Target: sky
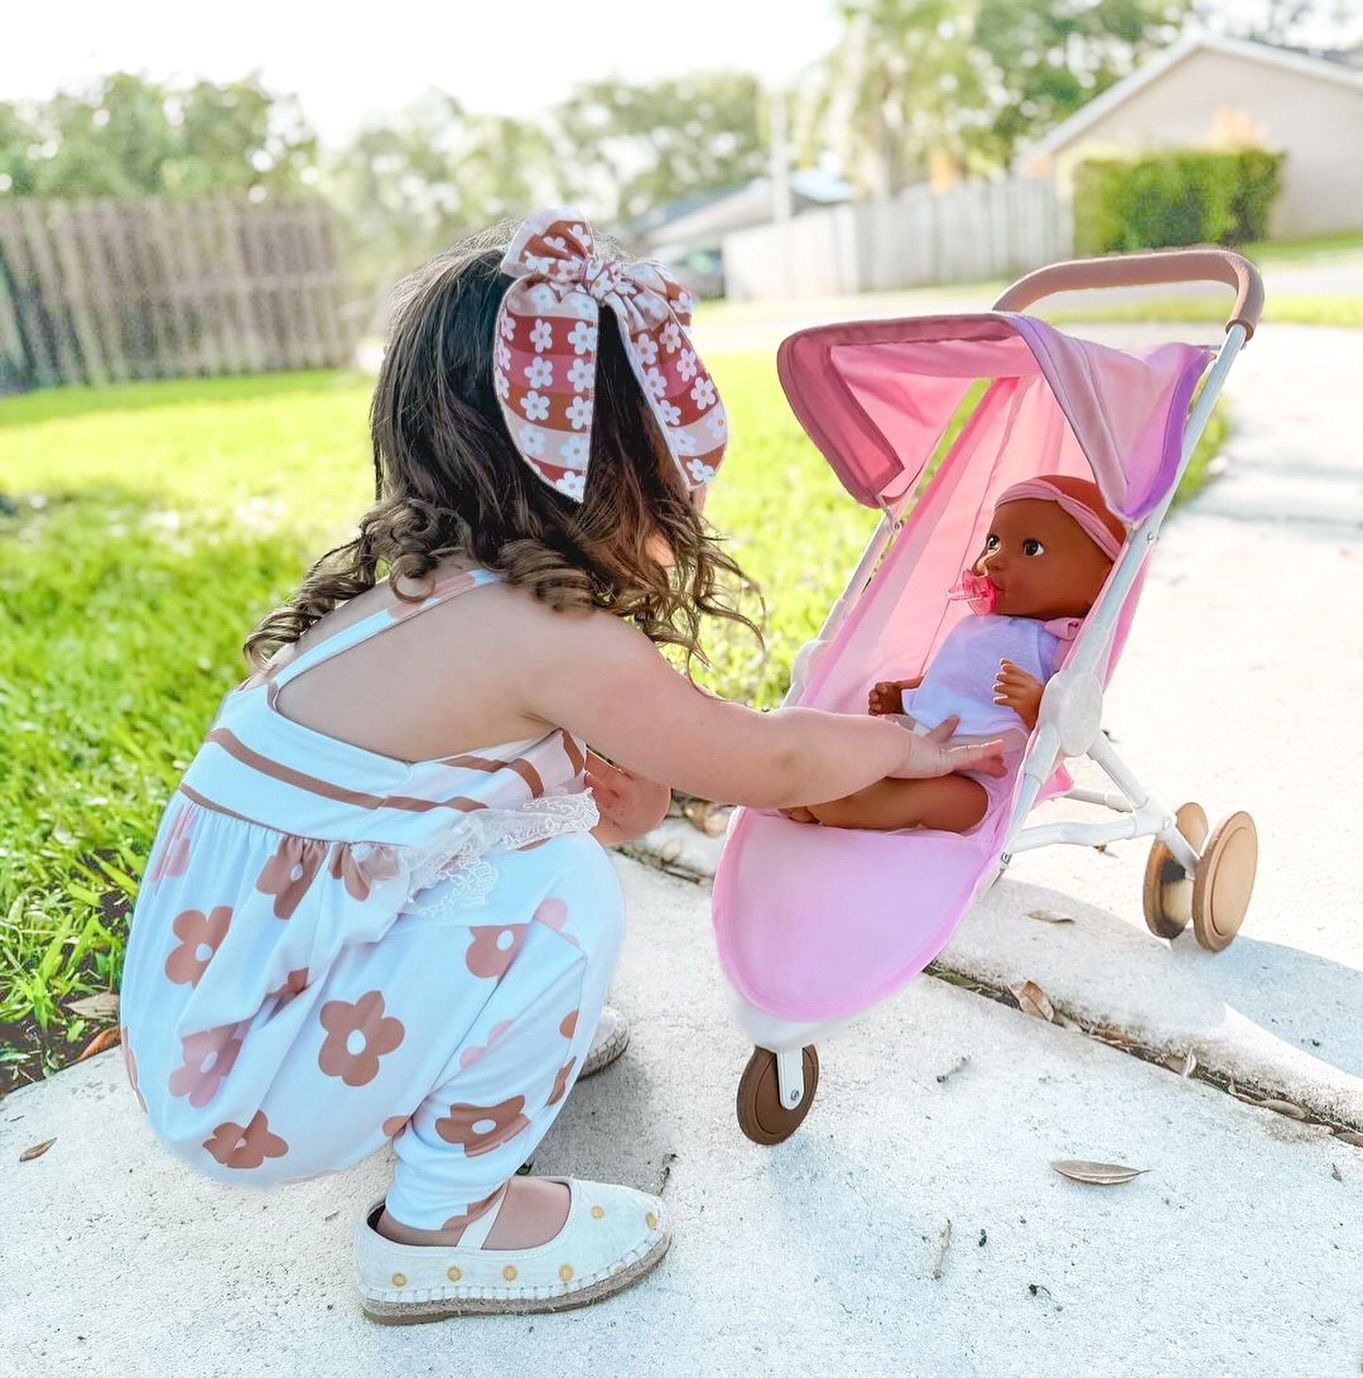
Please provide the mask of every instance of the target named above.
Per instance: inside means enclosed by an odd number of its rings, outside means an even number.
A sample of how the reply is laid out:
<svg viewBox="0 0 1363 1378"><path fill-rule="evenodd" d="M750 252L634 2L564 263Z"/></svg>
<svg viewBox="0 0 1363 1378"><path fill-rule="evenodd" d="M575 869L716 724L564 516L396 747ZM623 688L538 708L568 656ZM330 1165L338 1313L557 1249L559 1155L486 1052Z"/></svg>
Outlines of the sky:
<svg viewBox="0 0 1363 1378"><path fill-rule="evenodd" d="M498 0L479 5L466 0L388 0L361 6L303 4L296 0L241 0L195 5L170 0L17 0L6 15L0 53L0 100L50 97L57 90L120 69L159 79L174 77L234 80L257 68L269 90L299 96L305 114L326 143L342 143L370 113L393 112L432 86L449 92L475 113L528 114L554 104L578 81L611 74L646 81L694 70L734 69L753 72L769 82L786 80L833 45L838 33L835 0L693 0L676 8L647 0L587 0L578 7L532 0L517 7Z"/></svg>

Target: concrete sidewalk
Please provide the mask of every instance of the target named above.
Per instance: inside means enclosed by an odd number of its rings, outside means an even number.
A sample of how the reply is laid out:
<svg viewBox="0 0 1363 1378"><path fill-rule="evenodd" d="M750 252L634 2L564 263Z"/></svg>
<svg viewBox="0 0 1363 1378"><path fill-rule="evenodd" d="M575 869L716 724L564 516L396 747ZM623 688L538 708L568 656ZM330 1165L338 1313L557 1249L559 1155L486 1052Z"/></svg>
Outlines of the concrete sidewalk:
<svg viewBox="0 0 1363 1378"><path fill-rule="evenodd" d="M7 1324L0 1373L213 1378L327 1378L375 1374L700 1375L821 1375L1100 1378L1355 1373L1363 1352L1363 1315L1356 1283L1363 1265L1363 1151L941 982L920 981L823 1049L823 1081L804 1128L784 1146L762 1150L742 1138L733 1119L733 1091L748 1050L726 1023L703 888L621 861L632 921L613 998L634 1020L634 1042L621 1064L575 1089L535 1166L663 1189L675 1214L676 1244L659 1269L635 1289L599 1306L554 1317L476 1320L394 1330L368 1324L354 1303L348 1247L353 1218L387 1181L381 1157L345 1174L259 1196L199 1180L168 1157L147 1131L113 1052L0 1102L0 1156L7 1186L0 1308ZM1079 1187L1052 1172L1051 1158L1116 1160L1150 1172L1122 1188ZM19 1164L25 1146L56 1136L45 1156Z"/></svg>

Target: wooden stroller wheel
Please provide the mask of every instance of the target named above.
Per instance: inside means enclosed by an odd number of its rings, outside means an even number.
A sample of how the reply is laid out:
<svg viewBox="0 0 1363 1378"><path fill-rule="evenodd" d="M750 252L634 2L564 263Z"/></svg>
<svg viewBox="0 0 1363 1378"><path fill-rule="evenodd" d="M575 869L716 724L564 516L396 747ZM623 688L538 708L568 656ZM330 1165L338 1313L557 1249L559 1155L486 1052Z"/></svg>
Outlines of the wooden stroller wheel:
<svg viewBox="0 0 1363 1378"><path fill-rule="evenodd" d="M736 1101L737 1120L742 1131L752 1142L768 1146L779 1143L791 1136L804 1120L814 1100L819 1080L819 1059L815 1046L806 1046L803 1050L804 1095L797 1107L789 1110L781 1104L776 1055L765 1048L755 1048L739 1082Z"/></svg>
<svg viewBox="0 0 1363 1378"><path fill-rule="evenodd" d="M1250 899L1256 874L1258 849L1257 830L1249 813L1239 811L1222 820L1212 832L1202 852L1193 888L1192 921L1196 940L1209 951L1219 952L1230 944L1242 924Z"/></svg>
<svg viewBox="0 0 1363 1378"><path fill-rule="evenodd" d="M1152 845L1145 872L1143 895L1144 913L1148 928L1158 936L1168 939L1176 938L1188 924L1192 915L1192 880L1162 841L1156 838ZM1187 802L1176 811L1177 828L1199 854L1209 831L1205 811L1196 802Z"/></svg>

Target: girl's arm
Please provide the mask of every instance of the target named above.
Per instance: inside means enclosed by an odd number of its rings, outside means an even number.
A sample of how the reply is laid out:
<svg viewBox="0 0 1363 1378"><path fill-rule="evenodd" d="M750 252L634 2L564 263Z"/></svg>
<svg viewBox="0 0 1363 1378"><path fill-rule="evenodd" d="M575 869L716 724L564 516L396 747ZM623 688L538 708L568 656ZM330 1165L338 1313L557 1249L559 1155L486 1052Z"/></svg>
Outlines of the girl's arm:
<svg viewBox="0 0 1363 1378"><path fill-rule="evenodd" d="M541 631L525 654L532 670L521 682L524 712L546 724L568 729L631 772L712 801L769 808L839 799L887 776L936 776L967 769L1003 771L997 745L954 747L872 717L835 714L799 708L760 713L703 692L674 670L642 634L621 620L601 612L586 616L551 615L540 620Z"/></svg>

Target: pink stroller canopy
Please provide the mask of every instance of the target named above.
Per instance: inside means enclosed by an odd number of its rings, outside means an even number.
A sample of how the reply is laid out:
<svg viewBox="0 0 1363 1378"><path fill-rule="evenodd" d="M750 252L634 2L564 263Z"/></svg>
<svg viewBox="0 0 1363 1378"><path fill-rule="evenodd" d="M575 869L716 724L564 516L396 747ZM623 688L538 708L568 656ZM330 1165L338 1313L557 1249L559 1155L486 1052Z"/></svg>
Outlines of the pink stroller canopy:
<svg viewBox="0 0 1363 1378"><path fill-rule="evenodd" d="M1134 353L1068 337L1033 316L987 312L977 315L857 322L805 330L784 341L778 354L778 373L796 416L853 498L872 508L898 499L913 487L970 384L979 379L1043 380L1047 404L1028 408L1029 430L1047 429L1061 413L1112 510L1132 524L1157 505L1176 473L1187 404L1211 353L1202 347L1172 342ZM1017 433L1008 446L1027 445L1028 435Z"/></svg>

